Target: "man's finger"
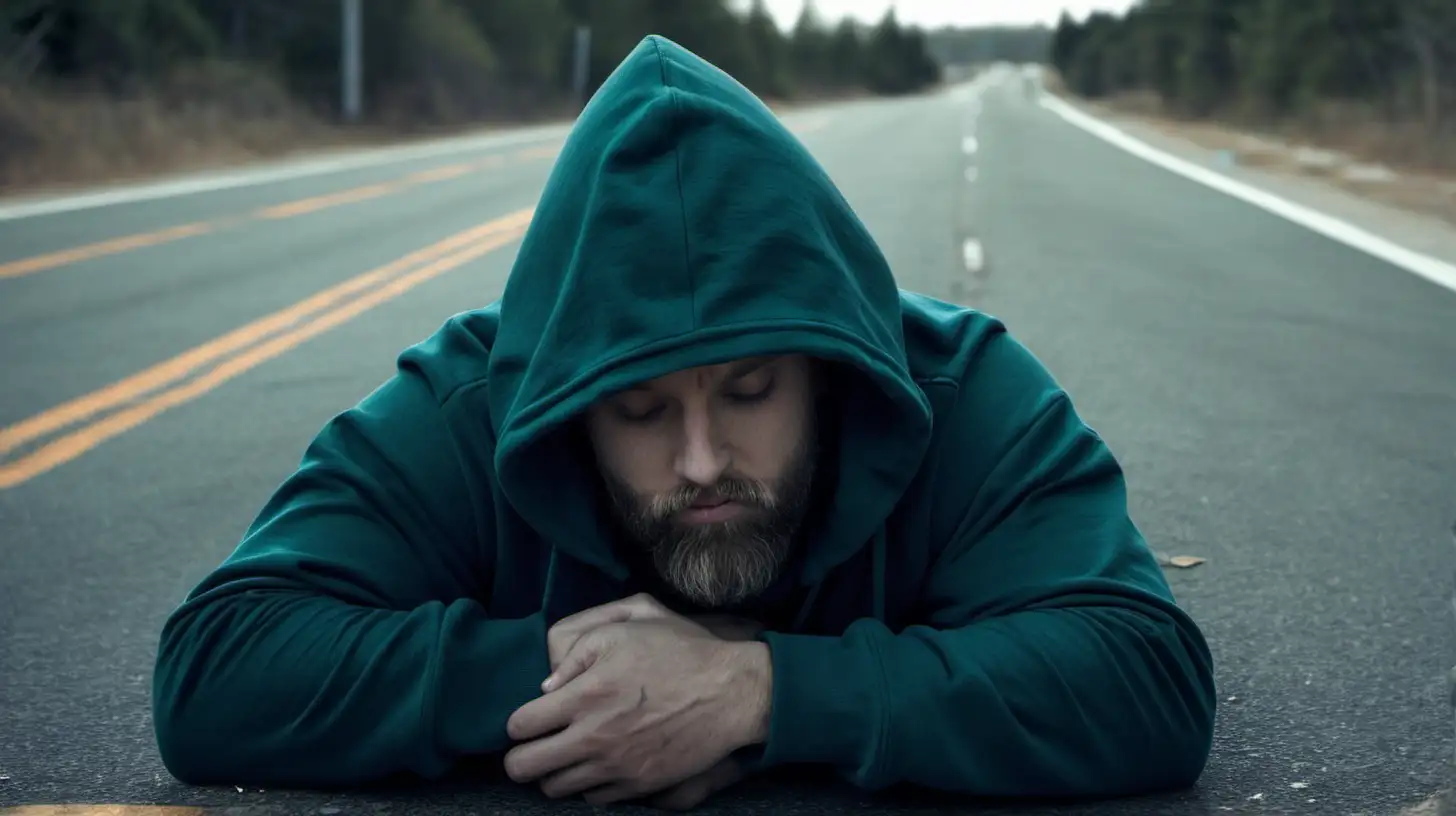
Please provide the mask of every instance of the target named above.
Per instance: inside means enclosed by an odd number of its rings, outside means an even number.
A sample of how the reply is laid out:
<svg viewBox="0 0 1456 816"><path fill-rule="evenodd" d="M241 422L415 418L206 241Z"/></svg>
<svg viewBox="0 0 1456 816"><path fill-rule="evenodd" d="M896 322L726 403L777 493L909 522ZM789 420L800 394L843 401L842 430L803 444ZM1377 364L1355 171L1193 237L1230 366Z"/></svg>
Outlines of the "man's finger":
<svg viewBox="0 0 1456 816"><path fill-rule="evenodd" d="M554 799L567 797L616 781L599 764L588 761L569 766L549 775L539 784L543 794Z"/></svg>
<svg viewBox="0 0 1456 816"><path fill-rule="evenodd" d="M666 610L656 599L645 593L635 595L583 610L558 621L551 629L586 630L608 623L663 616Z"/></svg>
<svg viewBox="0 0 1456 816"><path fill-rule="evenodd" d="M518 745L508 751L503 759L504 768L509 778L518 783L528 783L577 764L588 758L590 751L586 741L579 739L579 735L569 728L565 731Z"/></svg>
<svg viewBox="0 0 1456 816"><path fill-rule="evenodd" d="M655 599L644 593L584 610L560 620L548 630L548 653L553 671L581 636L594 629L605 625L658 617L662 617L665 611Z"/></svg>
<svg viewBox="0 0 1456 816"><path fill-rule="evenodd" d="M599 650L592 644L582 644L580 640L565 656L554 670L542 684L542 691L548 694L559 689L583 673L592 666L600 655Z"/></svg>
<svg viewBox="0 0 1456 816"><path fill-rule="evenodd" d="M578 713L581 706L580 694L566 692L557 694L545 694L526 703L512 713L506 724L508 736L513 740L519 742L537 739L567 727Z"/></svg>

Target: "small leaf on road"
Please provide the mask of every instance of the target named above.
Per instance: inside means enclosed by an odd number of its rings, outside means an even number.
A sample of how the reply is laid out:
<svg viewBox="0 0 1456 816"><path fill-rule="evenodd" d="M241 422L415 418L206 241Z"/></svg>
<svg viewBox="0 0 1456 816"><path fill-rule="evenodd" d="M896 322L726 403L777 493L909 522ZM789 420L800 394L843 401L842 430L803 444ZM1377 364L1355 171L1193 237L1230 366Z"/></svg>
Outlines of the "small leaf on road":
<svg viewBox="0 0 1456 816"><path fill-rule="evenodd" d="M1158 552L1156 555L1159 565L1163 567L1190 568L1205 563L1206 559L1198 556L1184 555L1171 556L1164 553Z"/></svg>

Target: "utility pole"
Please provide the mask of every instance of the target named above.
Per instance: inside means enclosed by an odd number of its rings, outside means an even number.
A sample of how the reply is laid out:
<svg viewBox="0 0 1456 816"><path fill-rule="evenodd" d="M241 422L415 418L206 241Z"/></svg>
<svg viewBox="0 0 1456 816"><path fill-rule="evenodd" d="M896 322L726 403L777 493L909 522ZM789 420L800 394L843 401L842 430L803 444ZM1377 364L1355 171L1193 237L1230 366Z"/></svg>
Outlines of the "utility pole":
<svg viewBox="0 0 1456 816"><path fill-rule="evenodd" d="M573 90L577 110L580 111L586 103L586 91L589 73L591 29L585 25L580 25L576 28L575 36Z"/></svg>
<svg viewBox="0 0 1456 816"><path fill-rule="evenodd" d="M362 103L362 26L360 0L342 0L342 42L341 55L342 109L345 120L349 122L356 122L360 116Z"/></svg>

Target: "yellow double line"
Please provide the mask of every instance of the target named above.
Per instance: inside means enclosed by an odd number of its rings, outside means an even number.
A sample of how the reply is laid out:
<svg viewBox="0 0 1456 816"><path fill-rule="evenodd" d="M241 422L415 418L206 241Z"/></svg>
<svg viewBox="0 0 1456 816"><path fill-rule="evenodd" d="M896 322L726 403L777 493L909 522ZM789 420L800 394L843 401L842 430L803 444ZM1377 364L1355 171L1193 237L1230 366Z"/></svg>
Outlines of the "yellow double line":
<svg viewBox="0 0 1456 816"><path fill-rule="evenodd" d="M0 457L76 425L80 426L0 465L0 489L9 489L76 458L112 438L138 426L169 409L195 399L251 369L427 281L521 238L530 222L534 208L527 208L472 228L327 289L115 383L0 430Z"/></svg>
<svg viewBox="0 0 1456 816"><path fill-rule="evenodd" d="M172 242L199 235L215 232L252 221L273 221L300 216L339 206L366 201L422 185L453 179L471 173L502 167L508 162L505 155L495 154L476 161L442 166L415 172L401 178L263 207L251 213L180 225L149 232L135 234L0 263L0 280L20 277L72 264ZM560 144L517 150L512 157L516 162L553 158L560 149Z"/></svg>

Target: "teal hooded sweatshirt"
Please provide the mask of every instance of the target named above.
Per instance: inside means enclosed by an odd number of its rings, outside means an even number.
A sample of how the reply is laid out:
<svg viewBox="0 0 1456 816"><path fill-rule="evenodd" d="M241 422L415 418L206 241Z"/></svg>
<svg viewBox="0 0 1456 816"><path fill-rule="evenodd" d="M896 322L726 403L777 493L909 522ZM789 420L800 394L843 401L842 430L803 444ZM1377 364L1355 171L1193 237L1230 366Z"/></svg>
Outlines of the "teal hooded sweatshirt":
<svg viewBox="0 0 1456 816"><path fill-rule="evenodd" d="M574 418L592 401L634 382L691 366L786 352L808 353L850 371L839 394L824 511L813 519L799 558L763 612L773 667L768 740L743 754L758 769L803 762L830 767L866 791L901 783L982 796L1116 796L1187 786L1199 777L1210 749L1215 702L1210 653L1193 621L1176 605L1155 558L1129 516L1123 471L1043 366L990 315L899 290L880 250L820 166L760 101L723 72L669 40L646 37L584 108L549 177L500 302L451 317L435 334L401 353L393 377L324 426L233 551L171 614L162 633L153 686L154 726L165 767L184 782L309 787L359 784L403 773L436 779L467 758L488 761L512 747L504 724L548 676L547 629L561 617L652 587L621 558Z"/></svg>

